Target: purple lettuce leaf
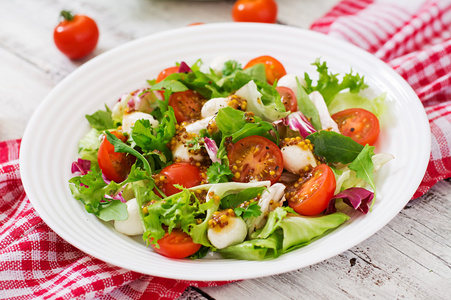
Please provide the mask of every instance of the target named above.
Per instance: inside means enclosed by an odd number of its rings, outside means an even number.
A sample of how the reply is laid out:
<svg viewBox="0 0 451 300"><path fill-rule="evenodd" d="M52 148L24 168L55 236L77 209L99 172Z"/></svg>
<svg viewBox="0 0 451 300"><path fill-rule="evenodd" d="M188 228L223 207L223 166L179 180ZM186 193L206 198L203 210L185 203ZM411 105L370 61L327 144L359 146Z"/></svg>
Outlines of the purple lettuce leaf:
<svg viewBox="0 0 451 300"><path fill-rule="evenodd" d="M78 172L82 174L80 175L84 175L87 174L90 169L91 165L91 161L79 158L78 159L78 160L72 163L71 170L72 173L76 173Z"/></svg>
<svg viewBox="0 0 451 300"><path fill-rule="evenodd" d="M187 73L192 72L191 68L190 68L183 60L180 64L178 73Z"/></svg>
<svg viewBox="0 0 451 300"><path fill-rule="evenodd" d="M219 162L220 163L221 161L222 160L217 157L218 148L216 144L212 139L205 137L204 138L204 144L208 154L213 163L215 162Z"/></svg>
<svg viewBox="0 0 451 300"><path fill-rule="evenodd" d="M335 203L337 199L342 199L344 203L351 207L355 210L362 212L363 214L367 214L368 212L374 197L374 193L364 188L356 187L352 187L341 192L333 196L329 202L328 206L326 210L326 214L330 214L336 212Z"/></svg>

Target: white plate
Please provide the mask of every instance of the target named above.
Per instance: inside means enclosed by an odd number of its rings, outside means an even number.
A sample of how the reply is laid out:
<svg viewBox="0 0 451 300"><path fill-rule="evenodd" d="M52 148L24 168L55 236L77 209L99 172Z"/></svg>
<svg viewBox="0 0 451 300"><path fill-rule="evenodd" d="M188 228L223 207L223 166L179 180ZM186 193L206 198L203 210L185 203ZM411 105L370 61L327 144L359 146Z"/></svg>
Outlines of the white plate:
<svg viewBox="0 0 451 300"><path fill-rule="evenodd" d="M84 64L54 88L33 115L24 134L20 156L20 165L24 187L34 207L45 222L64 239L84 252L112 264L142 273L169 278L206 281L213 280L230 280L260 277L282 273L312 265L343 252L368 238L384 226L400 211L413 195L425 172L430 152L430 134L428 122L422 105L410 86L388 66L371 55L347 43L313 32L280 25L233 23L223 23L182 28L153 35L133 41L103 54ZM88 123L84 116L104 107L105 102L111 107L123 93L146 86L146 80L155 78L159 71L180 61L185 61L192 65L199 57L207 63L221 54L236 59L244 64L251 58L261 55L272 55L282 62L289 73L315 72L310 64L319 57L327 62L332 72L339 73L353 71L362 74L376 93L387 92L388 110L376 152L390 152L396 157L376 174L378 194L373 212L367 215L356 215L348 222L326 236L302 248L272 260L264 261L244 261L207 258L199 260L172 260L159 255L147 248L140 238L132 238L119 234L108 224L87 213L81 203L72 197L68 187L71 163L77 158L77 142L88 132Z"/></svg>

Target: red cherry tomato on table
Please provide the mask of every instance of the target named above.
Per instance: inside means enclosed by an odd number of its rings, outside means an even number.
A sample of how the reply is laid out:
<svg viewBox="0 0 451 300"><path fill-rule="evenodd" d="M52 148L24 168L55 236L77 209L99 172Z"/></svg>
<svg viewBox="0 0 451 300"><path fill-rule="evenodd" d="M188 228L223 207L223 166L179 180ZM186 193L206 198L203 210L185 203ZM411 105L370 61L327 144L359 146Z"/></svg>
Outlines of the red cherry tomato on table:
<svg viewBox="0 0 451 300"><path fill-rule="evenodd" d="M201 119L201 110L206 100L198 93L194 91L190 90L180 92L176 92L171 95L169 99L169 105L173 108L176 119L178 123L192 121Z"/></svg>
<svg viewBox="0 0 451 300"><path fill-rule="evenodd" d="M162 187L162 191L168 196L175 194L180 192L181 190L173 186L177 184L187 188L193 187L201 184L202 180L201 172L199 168L191 164L187 163L175 163L164 168L159 174L165 177Z"/></svg>
<svg viewBox="0 0 451 300"><path fill-rule="evenodd" d="M272 0L239 0L235 2L232 8L232 17L235 22L248 22L271 23L275 23L277 19L277 9L278 9L276 1Z"/></svg>
<svg viewBox="0 0 451 300"><path fill-rule="evenodd" d="M364 146L367 144L372 145L376 142L380 132L380 128L378 118L372 113L364 109L358 108L353 108L351 109L347 109L336 113L331 116L332 118L337 124L341 133L346 136L351 137L355 141L360 144Z"/></svg>
<svg viewBox="0 0 451 300"><path fill-rule="evenodd" d="M286 71L283 65L278 60L273 57L269 56L261 56L251 60L245 65L244 69L246 69L251 67L257 64L261 64L265 65L265 71L267 79L267 82L272 85L275 81L286 75Z"/></svg>
<svg viewBox="0 0 451 300"><path fill-rule="evenodd" d="M248 182L252 180L256 180L261 181L270 180L271 184L276 182L281 176L283 169L283 158L282 153L278 146L268 139L260 136L250 136L240 140L235 143L227 147L229 163L229 167L234 175L233 180L239 182Z"/></svg>
<svg viewBox="0 0 451 300"><path fill-rule="evenodd" d="M135 160L133 156L128 155L125 153L119 153L114 151L114 146L109 142L105 136L102 141L99 148L98 153L98 162L99 166L102 171L103 175L108 179L117 182L121 182L126 179ZM111 133L124 142L128 139L121 133L117 131L113 131Z"/></svg>
<svg viewBox="0 0 451 300"><path fill-rule="evenodd" d="M333 195L336 187L336 183L334 174L330 167L325 164L320 164L311 171L310 176L296 187L296 185L290 188L289 189L285 196L288 201L288 205L299 214L309 216L316 215L324 211Z"/></svg>
<svg viewBox="0 0 451 300"><path fill-rule="evenodd" d="M202 22L194 22L187 25L188 26L192 26L203 25L206 23Z"/></svg>
<svg viewBox="0 0 451 300"><path fill-rule="evenodd" d="M97 44L99 36L99 30L94 20L87 16L83 15L73 15L67 11L62 11L61 16L65 19L59 23L54 30L53 36L55 44L60 51L71 59L76 59L83 58L94 50Z"/></svg>
<svg viewBox="0 0 451 300"><path fill-rule="evenodd" d="M156 252L167 257L172 258L185 258L196 253L200 248L202 244L197 244L193 242L192 238L186 233L178 229L174 229L170 233L166 233L162 239L158 240L159 249L156 245L152 244L152 246Z"/></svg>
<svg viewBox="0 0 451 300"><path fill-rule="evenodd" d="M288 88L289 87L278 86L277 88L276 86L276 91L280 94L282 102L285 107L286 111L290 111L293 112L297 111L297 102L296 97L292 89Z"/></svg>

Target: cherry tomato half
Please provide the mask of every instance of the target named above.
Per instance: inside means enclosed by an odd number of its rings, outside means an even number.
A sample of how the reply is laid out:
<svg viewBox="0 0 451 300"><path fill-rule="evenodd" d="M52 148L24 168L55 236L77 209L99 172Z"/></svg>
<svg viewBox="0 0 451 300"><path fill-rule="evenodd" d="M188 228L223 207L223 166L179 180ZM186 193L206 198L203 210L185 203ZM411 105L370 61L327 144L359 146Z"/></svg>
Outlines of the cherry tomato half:
<svg viewBox="0 0 451 300"><path fill-rule="evenodd" d="M191 164L187 163L175 163L164 168L159 174L165 177L162 187L162 191L168 196L181 192L179 188L174 187L174 184L177 184L187 188L193 187L198 185L202 182L201 172L199 168Z"/></svg>
<svg viewBox="0 0 451 300"><path fill-rule="evenodd" d="M360 144L364 146L367 144L372 145L376 142L380 132L380 128L378 118L372 113L364 109L358 108L353 108L351 109L347 109L336 113L331 116L332 118L337 124L341 133L346 136L351 137L355 141Z"/></svg>
<svg viewBox="0 0 451 300"><path fill-rule="evenodd" d="M179 66L175 66L164 69L160 72L156 79L156 83L163 81L165 78L174 73L177 73L179 70Z"/></svg>
<svg viewBox="0 0 451 300"><path fill-rule="evenodd" d="M134 162L136 160L134 156L128 155L125 153L119 153L114 151L114 146L109 142L105 136L102 141L99 148L98 153L98 162L99 166L102 171L104 176L108 179L116 182L120 182L124 181L127 177ZM113 131L111 133L124 142L128 139L121 133L117 131Z"/></svg>
<svg viewBox="0 0 451 300"><path fill-rule="evenodd" d="M282 103L285 107L286 111L290 111L293 112L297 111L297 102L296 97L292 89L291 89L287 87L280 86L276 87L276 89L279 94L280 94Z"/></svg>
<svg viewBox="0 0 451 300"><path fill-rule="evenodd" d="M239 0L235 2L232 8L232 17L235 22L248 22L271 23L275 23L277 18L277 9L278 9L276 1L272 0Z"/></svg>
<svg viewBox="0 0 451 300"><path fill-rule="evenodd" d="M156 252L164 256L171 258L185 258L196 253L200 248L202 244L197 244L193 242L192 238L186 233L178 229L173 229L171 233L167 233L158 241L159 249L156 245L152 244L152 246Z"/></svg>
<svg viewBox="0 0 451 300"><path fill-rule="evenodd" d="M336 185L334 174L330 167L325 164L320 164L313 169L307 178L297 186L295 185L289 189L285 195L289 206L295 210L298 214L310 216L319 214L325 210L335 191Z"/></svg>
<svg viewBox="0 0 451 300"><path fill-rule="evenodd" d="M270 180L271 184L276 182L281 176L283 169L283 158L282 153L278 146L268 139L260 136L249 136L238 141L234 144L227 146L229 163L229 167L234 175L233 180L239 182L248 182L252 180L256 180L261 181Z"/></svg>
<svg viewBox="0 0 451 300"><path fill-rule="evenodd" d="M62 11L61 16L65 19L59 23L54 30L53 36L56 47L65 55L72 59L76 59L83 58L94 50L97 44L99 36L99 30L94 20L87 16L83 15L73 15L67 11Z"/></svg>
<svg viewBox="0 0 451 300"><path fill-rule="evenodd" d="M201 119L201 110L206 100L198 93L194 91L190 90L180 92L176 92L171 95L169 99L169 105L173 108L176 119L178 123L192 121Z"/></svg>
<svg viewBox="0 0 451 300"><path fill-rule="evenodd" d="M265 65L265 69L267 80L268 83L272 85L275 81L286 75L286 71L283 65L278 60L273 57L269 56L265 55L267 56L262 56L255 58L251 60L245 65L244 69L250 68L251 67L257 64L263 64Z"/></svg>

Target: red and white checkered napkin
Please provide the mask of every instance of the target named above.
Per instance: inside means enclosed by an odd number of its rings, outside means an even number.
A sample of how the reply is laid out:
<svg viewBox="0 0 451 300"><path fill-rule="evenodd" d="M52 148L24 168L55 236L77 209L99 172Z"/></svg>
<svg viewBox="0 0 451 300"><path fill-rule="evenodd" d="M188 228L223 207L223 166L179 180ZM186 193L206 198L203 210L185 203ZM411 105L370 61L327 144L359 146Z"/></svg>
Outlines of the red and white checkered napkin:
<svg viewBox="0 0 451 300"><path fill-rule="evenodd" d="M412 87L422 101L429 119L432 135L430 161L424 178L413 198L421 196L440 180L451 177L451 54L451 0L399 0L395 1L387 0L343 0L327 14L312 24L311 29L345 40L356 45L373 54L387 63L403 77Z"/></svg>
<svg viewBox="0 0 451 300"><path fill-rule="evenodd" d="M177 299L188 286L211 286L220 285L227 282L194 282L161 278L145 275L117 267L99 260L84 253L68 243L51 230L36 213L23 189L19 167L19 156L20 140L0 141L0 299L150 299Z"/></svg>

